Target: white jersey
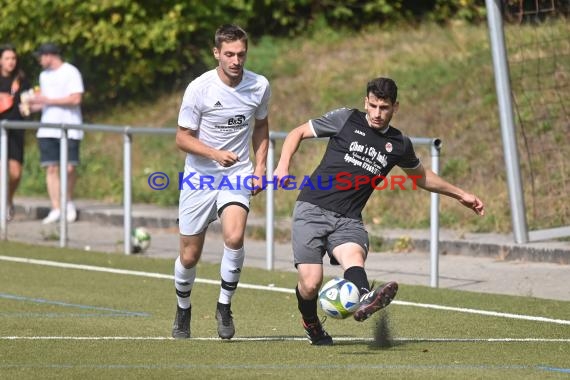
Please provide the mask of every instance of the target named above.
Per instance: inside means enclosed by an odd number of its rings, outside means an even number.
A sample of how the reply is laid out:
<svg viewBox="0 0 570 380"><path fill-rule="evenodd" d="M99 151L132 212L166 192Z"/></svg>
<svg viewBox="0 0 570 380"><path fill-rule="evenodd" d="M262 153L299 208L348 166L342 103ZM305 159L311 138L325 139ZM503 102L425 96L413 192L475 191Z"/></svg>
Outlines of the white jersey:
<svg viewBox="0 0 570 380"><path fill-rule="evenodd" d="M75 93L84 93L84 87L82 77L78 69L65 61L60 67L54 70L49 69L42 71L39 78L40 88L42 95L51 98L60 98L68 96ZM82 115L80 106L67 106L45 105L42 110L41 123L68 124L82 124ZM37 135L38 138L61 138L61 130L52 128L38 128ZM68 132L68 138L80 140L83 136L83 130L71 129Z"/></svg>
<svg viewBox="0 0 570 380"><path fill-rule="evenodd" d="M232 177L238 175L251 175L253 171L253 166L250 160L250 140L255 120L267 118L269 101L271 93L269 84L266 78L245 69L241 82L235 87L231 87L222 82L215 68L196 78L188 85L183 98L177 124L181 127L197 131L197 138L205 144L215 149L231 151L238 155L239 161L228 168L221 166L215 160L192 154L187 154L185 162L185 173L196 173L202 175L214 176L217 180L223 176Z"/></svg>

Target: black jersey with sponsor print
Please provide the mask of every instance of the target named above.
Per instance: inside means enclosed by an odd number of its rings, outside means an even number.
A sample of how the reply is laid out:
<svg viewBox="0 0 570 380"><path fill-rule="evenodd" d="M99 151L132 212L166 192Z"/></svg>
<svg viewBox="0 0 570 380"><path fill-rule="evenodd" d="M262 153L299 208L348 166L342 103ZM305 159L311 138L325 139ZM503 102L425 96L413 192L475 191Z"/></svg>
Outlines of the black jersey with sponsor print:
<svg viewBox="0 0 570 380"><path fill-rule="evenodd" d="M395 165L404 168L414 168L421 164L415 153L410 139L392 125L381 131L369 127L365 113L356 109L339 108L309 122L316 137L329 137L327 148L322 160L311 176L309 181L303 180L298 200L308 202L351 218L362 219L361 212L375 188L382 189L385 183L380 183Z"/></svg>

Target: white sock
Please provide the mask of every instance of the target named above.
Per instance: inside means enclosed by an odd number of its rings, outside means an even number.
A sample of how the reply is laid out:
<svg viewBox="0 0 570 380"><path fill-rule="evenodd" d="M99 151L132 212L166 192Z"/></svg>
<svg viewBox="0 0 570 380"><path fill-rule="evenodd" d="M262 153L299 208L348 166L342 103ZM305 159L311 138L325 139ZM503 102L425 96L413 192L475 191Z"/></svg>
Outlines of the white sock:
<svg viewBox="0 0 570 380"><path fill-rule="evenodd" d="M188 269L183 266L180 261L180 258L178 257L175 262L174 269L174 279L177 298L178 306L184 309L188 309L190 306L190 295L196 276L196 266Z"/></svg>
<svg viewBox="0 0 570 380"><path fill-rule="evenodd" d="M224 304L231 304L231 299L237 287L241 273L241 270L243 266L245 255L244 248L242 247L236 250L230 249L224 245L224 251L220 267L221 285L220 293L218 302Z"/></svg>

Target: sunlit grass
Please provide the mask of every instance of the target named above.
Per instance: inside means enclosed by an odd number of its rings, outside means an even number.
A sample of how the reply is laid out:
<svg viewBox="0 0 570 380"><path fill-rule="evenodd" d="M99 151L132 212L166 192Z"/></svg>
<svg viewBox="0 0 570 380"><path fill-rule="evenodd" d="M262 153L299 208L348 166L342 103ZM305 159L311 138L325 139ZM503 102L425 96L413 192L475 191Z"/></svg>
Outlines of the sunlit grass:
<svg viewBox="0 0 570 380"><path fill-rule="evenodd" d="M419 286L400 286L397 301L383 311L389 318L388 326L394 339L392 347L380 349L373 344L377 316L363 322L328 319L324 324L337 343L331 347L313 347L305 340L293 291L297 278L295 273L272 271L248 267L244 268L232 305L236 327L236 339L224 343L217 338L214 312L219 290L219 264L200 263L197 268L198 281L192 291L192 335L195 339L176 341L169 339L176 303L172 274L173 260L131 255L109 254L0 242L1 255L52 262L94 266L102 270L76 269L2 260L0 267L0 373L7 378L77 378L163 378L178 377L255 379L300 377L304 379L323 378L344 379L348 375L368 378L377 377L380 371L383 378L484 378L511 379L555 377L555 369L568 370L567 358L570 353L569 326L557 323L420 307L416 305L436 305L567 321L570 311L570 302L477 293ZM561 340L536 342L490 342L484 340L496 338ZM132 271L127 273L108 273L105 269ZM257 285L257 290L246 285Z"/></svg>

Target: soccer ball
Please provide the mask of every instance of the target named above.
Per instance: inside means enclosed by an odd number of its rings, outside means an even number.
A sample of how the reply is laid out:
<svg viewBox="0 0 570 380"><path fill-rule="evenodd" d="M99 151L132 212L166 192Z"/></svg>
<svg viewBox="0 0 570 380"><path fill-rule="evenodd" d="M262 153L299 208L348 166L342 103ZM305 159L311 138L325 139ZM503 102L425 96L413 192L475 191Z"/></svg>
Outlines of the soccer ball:
<svg viewBox="0 0 570 380"><path fill-rule="evenodd" d="M359 291L354 283L342 278L336 277L328 282L320 289L318 297L319 303L323 311L326 315L336 319L344 319L351 315L355 311L358 306L360 297Z"/></svg>
<svg viewBox="0 0 570 380"><path fill-rule="evenodd" d="M132 230L131 237L132 253L143 253L149 248L151 241L151 236L149 232L145 228L141 227L138 227Z"/></svg>

